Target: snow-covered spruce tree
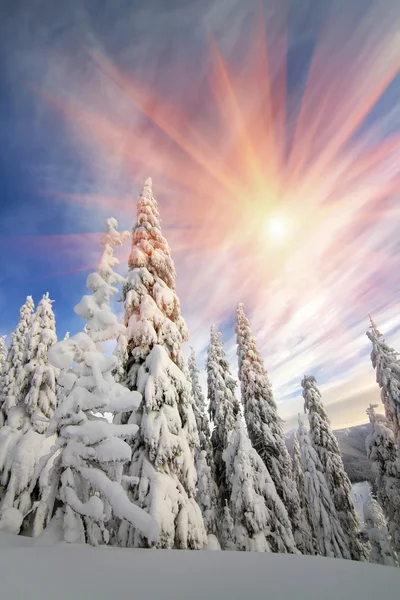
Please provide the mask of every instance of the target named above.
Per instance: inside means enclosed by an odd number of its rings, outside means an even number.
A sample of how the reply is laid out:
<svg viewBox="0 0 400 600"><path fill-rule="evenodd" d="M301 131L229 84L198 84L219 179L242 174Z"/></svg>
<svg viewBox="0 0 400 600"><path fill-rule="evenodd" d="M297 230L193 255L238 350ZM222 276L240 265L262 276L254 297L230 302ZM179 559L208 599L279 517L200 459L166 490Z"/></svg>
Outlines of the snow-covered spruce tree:
<svg viewBox="0 0 400 600"><path fill-rule="evenodd" d="M216 329L215 324L211 328L211 334L206 363L207 375L207 385L210 417L213 425L211 439L215 469L215 478L219 491L222 508L231 495L231 484L227 475L225 462L223 458L223 452L227 448L230 436L235 429L237 418L240 413L239 403L235 395L236 383L231 374L220 333Z"/></svg>
<svg viewBox="0 0 400 600"><path fill-rule="evenodd" d="M376 380L381 390L381 399L384 405L386 416L392 425L396 441L400 452L400 361L399 354L393 349L388 346L371 318L371 329L366 333L372 344L371 358L372 364L376 371Z"/></svg>
<svg viewBox="0 0 400 600"><path fill-rule="evenodd" d="M194 348L191 348L191 350L188 362L188 367L190 376L193 399L194 399L195 415L199 438L199 446L201 450L204 450L208 453L212 453L212 449L210 435L210 425L206 410L206 402L200 382L199 377L200 373L196 361L196 356Z"/></svg>
<svg viewBox="0 0 400 600"><path fill-rule="evenodd" d="M181 345L187 338L186 325L180 313L180 306L175 289L176 274L169 247L162 234L157 203L153 196L151 179L147 179L138 203L137 220L132 233L132 248L129 260L129 269L123 291L125 306L125 323L129 332L123 380L131 390L138 390L144 396L137 416L139 432L134 444L129 476L139 479L139 485L127 490L135 502L158 521L161 533L156 547L165 548L200 549L208 542L200 509L195 499L196 489L196 472L194 462L194 452L199 443L197 428L192 406L190 383L186 377ZM137 529L121 523L119 543L123 546L147 547L149 543ZM130 417L128 412L118 416L118 422L125 423Z"/></svg>
<svg viewBox="0 0 400 600"><path fill-rule="evenodd" d="M347 546L350 552L351 560L368 561L369 549L359 536L360 524L350 493L351 489L351 483L344 467L338 442L330 426L330 422L321 400L321 395L316 385L316 379L312 376L305 376L301 383L303 388L304 406L305 411L308 415L312 444L317 453L323 467L326 479L342 529L345 533L347 540Z"/></svg>
<svg viewBox="0 0 400 600"><path fill-rule="evenodd" d="M252 446L240 416L236 428L225 451L223 456L226 463L227 475L231 483L231 492L229 505L234 525L236 549L242 551L298 553L292 532L291 524L286 509L275 488L267 468L261 458Z"/></svg>
<svg viewBox="0 0 400 600"><path fill-rule="evenodd" d="M1 399L2 390L4 383L4 367L6 359L7 352L6 345L5 341L7 336L1 336L0 339L0 397ZM4 426L4 415L1 409L1 403L0 405L0 427Z"/></svg>
<svg viewBox="0 0 400 600"><path fill-rule="evenodd" d="M6 421L9 410L20 403L20 389L18 383L20 380L20 374L23 370L27 360L26 348L27 338L31 323L34 307L33 299L29 295L20 310L20 319L18 324L11 336L11 340L6 359L4 363L4 376L0 393L0 407L3 413L3 417Z"/></svg>
<svg viewBox="0 0 400 600"><path fill-rule="evenodd" d="M33 317L32 322L27 338L26 353L28 362L20 372L18 381L21 397L31 421L33 429L38 433L44 433L47 428L48 420L52 417L56 404L56 379L58 372L48 361L48 350L57 340L54 314L52 308L52 303L47 292L41 300Z"/></svg>
<svg viewBox="0 0 400 600"><path fill-rule="evenodd" d="M141 400L139 393L131 392L114 380L112 373L116 366L117 360L115 356L104 357L87 333L81 332L53 346L49 354L54 365L63 370L60 376L66 395L62 402L57 408L50 424L48 433L57 433L57 441L46 458L53 461L48 477L49 495L49 506L43 506L43 514L47 519L53 512L54 501L57 496L62 505L62 516L65 541L75 543L109 543L109 524L116 518L126 520L139 529L152 540L156 540L157 530L155 522L143 510L131 503L122 485L122 468L131 459L131 449L127 441L136 435L138 429L136 424L115 425L97 414L102 413L135 410Z"/></svg>
<svg viewBox="0 0 400 600"><path fill-rule="evenodd" d="M298 549L304 554L313 554L313 542L308 530L306 520L301 509L299 498L295 483L292 478L292 462L284 438L282 422L278 415L269 379L261 355L258 350L249 322L244 313L243 304L239 304L237 311L237 324L236 328L238 349L239 377L241 383L242 399L244 407L244 413L250 440L267 467L277 491L287 510L292 524L292 530Z"/></svg>
<svg viewBox="0 0 400 600"><path fill-rule="evenodd" d="M398 566L397 555L392 548L391 541L386 522L382 509L377 501L371 497L363 506L364 521L365 523L364 531L371 545L370 562L390 566Z"/></svg>
<svg viewBox="0 0 400 600"><path fill-rule="evenodd" d="M20 375L27 361L26 346L34 305L32 299L29 295L20 310L20 320L15 330L11 335L11 341L3 368L4 374L0 391L0 422L5 425L0 428L0 502L3 498L9 481L9 477L14 455L14 450L23 433L30 428L30 421L26 413L25 406L22 400L19 385Z"/></svg>
<svg viewBox="0 0 400 600"><path fill-rule="evenodd" d="M319 549L319 553L324 556L350 559L350 555L347 543L347 537L343 531L324 475L324 469L316 451L312 445L307 431L299 417L298 437L301 453L301 459L304 476L304 485L307 500L309 504L310 514Z"/></svg>
<svg viewBox="0 0 400 600"><path fill-rule="evenodd" d="M117 262L113 255L114 246L121 244L126 236L117 232L117 222L110 218L107 222L107 232L100 241L104 247L98 269L87 277L87 287L93 293L84 296L75 308L75 312L86 320L85 331L61 342L50 348L49 357L53 364L62 370L58 383L64 388L64 395L50 423L48 434L57 433L57 441L47 458L53 462L47 478L48 488L48 503L41 506L42 522L52 515L55 497L61 502L65 542L108 543L110 534L114 538L117 519L125 520L137 528L153 542L156 538L157 525L151 517L130 501L122 485L123 477L123 465L131 460L131 446L124 440L130 440L137 434L137 424L115 425L100 415L106 413L134 412L141 401L140 393L129 391L114 379L113 372L118 364L116 355L105 357L96 343L112 339L117 340L126 333L124 326L118 322L110 307L110 298L119 291L113 284L120 282L120 276L114 273L113 268Z"/></svg>
<svg viewBox="0 0 400 600"><path fill-rule="evenodd" d="M219 538L222 549L226 551L236 551L236 545L235 526L227 500L223 508Z"/></svg>
<svg viewBox="0 0 400 600"><path fill-rule="evenodd" d="M367 410L371 426L371 430L366 439L366 445L367 455L372 464L372 468L375 478L378 502L382 507L388 522L388 527L392 540L392 544L397 553L400 554L400 469L394 434L386 417L375 413L375 408L378 406L370 404Z"/></svg>
<svg viewBox="0 0 400 600"><path fill-rule="evenodd" d="M306 534L307 538L310 542L311 549L310 554L318 554L319 550L314 530L310 509L311 508L306 495L305 489L303 468L301 462L301 452L297 434L295 431L294 435L292 468L293 478L296 485L299 497L301 509L306 520Z"/></svg>
<svg viewBox="0 0 400 600"><path fill-rule="evenodd" d="M7 351L6 347L6 343L5 341L7 336L5 334L4 336L0 336L0 370L1 374L3 371L3 367L6 359Z"/></svg>
<svg viewBox="0 0 400 600"><path fill-rule="evenodd" d="M196 361L195 351L192 347L188 363L189 372L192 386L192 394L194 402L194 410L199 436L199 446L195 452L195 463L197 474L197 488L196 499L202 513L207 534L217 536L220 516L219 511L219 494L217 486L215 482L215 471L210 434L210 429L205 400L199 379L199 372Z"/></svg>
<svg viewBox="0 0 400 600"><path fill-rule="evenodd" d="M36 507L41 497L41 491L40 486L32 486L32 480L37 466L42 456L48 452L54 440L44 436L49 420L53 415L56 404L56 378L59 372L48 361L48 352L52 345L57 341L55 329L55 319L50 298L46 293L39 303L36 311L33 316L27 337L26 350L26 364L20 370L17 383L19 391L20 403L19 409L25 412L26 417L24 431L9 457L9 461L4 470L2 480L6 487L5 495L0 507L0 513L3 518L6 512L14 515L15 533L17 533L17 522L22 523L25 530L29 530L34 520Z"/></svg>

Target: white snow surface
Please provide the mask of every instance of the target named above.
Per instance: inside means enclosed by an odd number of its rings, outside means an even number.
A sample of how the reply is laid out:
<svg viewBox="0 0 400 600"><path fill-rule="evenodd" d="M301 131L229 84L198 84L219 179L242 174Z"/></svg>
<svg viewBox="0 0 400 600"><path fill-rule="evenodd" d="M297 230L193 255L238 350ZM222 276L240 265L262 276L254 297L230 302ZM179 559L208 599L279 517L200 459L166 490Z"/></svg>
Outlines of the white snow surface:
<svg viewBox="0 0 400 600"><path fill-rule="evenodd" d="M0 532L0 574L2 597L11 600L26 598L30 600L81 600L115 600L131 597L137 600L202 600L206 598L222 600L234 599L259 600L267 598L275 600L333 600L342 599L361 600L392 599L398 597L400 574L398 569L379 565L319 557L239 552L227 552L126 549L105 547L93 548L88 545L59 543L56 528L51 536L44 534L35 540Z"/></svg>

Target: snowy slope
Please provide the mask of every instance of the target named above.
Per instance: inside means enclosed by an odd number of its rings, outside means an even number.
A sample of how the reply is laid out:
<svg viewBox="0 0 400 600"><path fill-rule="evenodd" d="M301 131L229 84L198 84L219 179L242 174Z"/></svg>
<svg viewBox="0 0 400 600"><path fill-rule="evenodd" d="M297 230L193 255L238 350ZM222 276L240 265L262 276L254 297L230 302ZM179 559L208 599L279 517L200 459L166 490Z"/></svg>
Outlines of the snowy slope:
<svg viewBox="0 0 400 600"><path fill-rule="evenodd" d="M139 550L93 547L60 543L55 546L34 544L32 539L0 533L0 597L9 600L20 600L25 597L31 600L109 600L130 599L135 600L243 600L293 600L335 600L339 599L364 600L397 598L400 587L400 569L319 557L233 552Z"/></svg>

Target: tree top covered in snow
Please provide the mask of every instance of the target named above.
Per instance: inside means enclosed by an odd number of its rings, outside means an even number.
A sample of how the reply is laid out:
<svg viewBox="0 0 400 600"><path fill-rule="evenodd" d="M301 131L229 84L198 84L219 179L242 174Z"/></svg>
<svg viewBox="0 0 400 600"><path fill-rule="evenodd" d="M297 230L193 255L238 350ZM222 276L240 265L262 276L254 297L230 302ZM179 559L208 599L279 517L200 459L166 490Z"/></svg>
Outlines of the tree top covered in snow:
<svg viewBox="0 0 400 600"><path fill-rule="evenodd" d="M400 361L399 354L387 344L382 335L375 327L371 327L366 333L372 344L371 359L373 367L376 369L376 380L381 390L381 398L385 408L385 414L392 423L397 441L400 447Z"/></svg>

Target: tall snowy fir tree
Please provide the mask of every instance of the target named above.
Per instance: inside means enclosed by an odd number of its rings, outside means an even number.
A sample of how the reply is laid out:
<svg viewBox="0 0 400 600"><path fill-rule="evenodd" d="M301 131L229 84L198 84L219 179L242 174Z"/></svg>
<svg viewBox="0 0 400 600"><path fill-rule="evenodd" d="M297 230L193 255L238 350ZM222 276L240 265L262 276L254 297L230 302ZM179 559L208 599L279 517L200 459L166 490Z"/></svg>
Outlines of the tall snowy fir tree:
<svg viewBox="0 0 400 600"><path fill-rule="evenodd" d="M3 373L3 369L6 358L7 353L6 344L6 338L7 336L3 335L5 336L0 336L0 372Z"/></svg>
<svg viewBox="0 0 400 600"><path fill-rule="evenodd" d="M231 493L229 501L234 527L236 549L243 551L298 553L287 511L275 488L267 468L261 458L252 446L243 422L239 417L236 428L224 453L228 478L231 483Z"/></svg>
<svg viewBox="0 0 400 600"><path fill-rule="evenodd" d="M392 547L385 517L379 504L375 499L371 498L363 504L363 512L365 525L364 530L367 536L371 546L370 558L370 562L390 566L398 566L397 555Z"/></svg>
<svg viewBox="0 0 400 600"><path fill-rule="evenodd" d="M309 504L310 514L319 549L319 553L324 556L350 559L347 537L343 531L325 478L323 466L316 451L312 445L307 430L299 418L298 438L300 446L302 467L304 475L304 485L307 500Z"/></svg>
<svg viewBox="0 0 400 600"><path fill-rule="evenodd" d="M202 513L205 526L208 535L218 536L218 526L220 517L219 504L219 492L215 480L215 471L210 434L210 427L208 417L206 411L206 404L199 378L200 373L196 361L195 351L192 347L188 362L188 366L192 387L192 394L194 401L194 410L199 436L199 446L195 452L195 463L197 474L197 490L196 499Z"/></svg>
<svg viewBox="0 0 400 600"><path fill-rule="evenodd" d="M7 417L9 410L20 403L20 389L18 384L25 365L27 361L26 347L27 343L27 338L31 323L34 307L33 299L29 295L20 310L20 320L15 330L11 335L11 342L4 365L4 376L2 384L0 400L0 408L3 414L3 421Z"/></svg>
<svg viewBox="0 0 400 600"><path fill-rule="evenodd" d="M17 382L20 400L19 408L24 415L24 432L14 447L9 464L9 469L3 469L3 483L7 483L7 487L0 509L1 516L12 508L17 523L18 519L25 529L30 529L35 517L35 512L42 493L40 486L32 487L32 479L41 458L49 449L54 440L44 435L49 421L53 414L56 406L56 379L58 372L48 361L48 351L57 340L55 328L55 319L49 294L45 294L39 303L31 321L26 340L25 355L26 364L20 369Z"/></svg>
<svg viewBox="0 0 400 600"><path fill-rule="evenodd" d="M190 383L186 377L181 345L187 338L186 326L180 312L180 306L175 289L176 274L169 246L162 234L157 203L153 195L151 178L146 181L137 205L137 220L132 233L132 247L129 259L129 268L123 292L128 340L123 380L131 390L139 390L143 398L136 421L139 426L138 436L134 444L129 476L139 479L139 484L128 491L136 503L156 519L160 526L159 548L200 549L208 542L200 509L196 501L196 472L194 462L194 452L199 443L196 421L193 413ZM149 542L134 528L122 523L120 533L120 543L125 546L146 547ZM128 412L119 416L118 422L123 423L131 418Z"/></svg>
<svg viewBox="0 0 400 600"><path fill-rule="evenodd" d="M376 380L381 390L381 399L384 405L386 416L392 425L397 445L400 453L400 358L398 353L387 345L382 335L377 328L375 324L371 318L371 329L366 333L372 344L371 358L372 364L376 372Z"/></svg>
<svg viewBox="0 0 400 600"><path fill-rule="evenodd" d="M114 284L121 282L121 277L112 270L118 262L113 255L114 247L127 238L117 232L117 222L113 219L107 219L107 232L101 237L101 243L104 247L97 271L87 277L87 287L92 293L84 296L75 307L75 312L86 320L85 330L53 346L49 352L52 363L62 371L57 383L64 388L63 397L50 423L49 433L57 433L57 441L46 458L52 463L47 478L48 495L40 507L41 521L46 523L53 512L56 497L62 504L62 521L65 541L76 543L108 543L110 538L115 541L118 520L125 520L136 527L153 542L156 538L157 526L150 516L130 501L123 487L123 465L131 460L131 446L124 440L130 440L136 435L138 427L134 424L117 425L110 422L100 414L136 410L141 401L140 393L129 391L114 379L113 372L117 365L117 356L103 356L98 343L102 341L117 340L125 334L125 327L117 322L117 318L110 307L110 300L118 291Z"/></svg>
<svg viewBox="0 0 400 600"><path fill-rule="evenodd" d="M293 453L292 468L293 478L298 492L301 508L306 521L306 530L305 537L308 542L308 554L318 554L319 549L314 530L313 523L311 516L311 509L305 490L304 475L301 460L301 452L297 434L295 431L293 442Z"/></svg>
<svg viewBox="0 0 400 600"><path fill-rule="evenodd" d="M382 415L376 414L375 409L378 406L370 404L367 411L371 426L371 430L366 439L366 448L368 458L372 464L372 468L375 478L378 500L383 509L388 522L388 527L394 549L400 555L400 468L395 440L393 431L389 425L388 419Z"/></svg>
<svg viewBox="0 0 400 600"><path fill-rule="evenodd" d="M39 433L44 433L47 427L48 420L52 417L56 404L56 378L58 374L57 370L48 363L48 349L57 341L55 319L51 301L48 294L45 294L39 303L33 318L27 339L26 356L28 361L24 368L19 375L18 381L21 397L31 421L33 429Z"/></svg>
<svg viewBox="0 0 400 600"><path fill-rule="evenodd" d="M299 496L294 482L292 478L292 462L285 442L281 419L279 418L270 383L261 355L258 350L248 320L245 315L243 304L239 304L237 311L237 324L236 328L238 349L239 377L241 384L242 398L245 418L250 439L253 446L261 457L269 472L279 495L287 509L292 526L293 533L298 549L305 554L312 553L312 538L308 534L306 519L301 509Z"/></svg>
<svg viewBox="0 0 400 600"><path fill-rule="evenodd" d="M7 354L6 343L5 341L7 336L1 336L0 339L0 397L1 399L3 384L4 386L4 380L5 374L4 370L6 359ZM1 409L1 403L0 405L0 427L4 426L4 415Z"/></svg>
<svg viewBox="0 0 400 600"><path fill-rule="evenodd" d="M354 560L368 561L369 547L359 538L360 524L350 493L351 489L351 483L344 467L338 442L331 429L329 419L323 406L320 393L316 385L316 379L312 376L305 376L301 383L303 388L304 406L305 410L308 414L312 444L317 453L323 467L326 479L342 529L347 537L347 546L350 551L350 556Z"/></svg>
<svg viewBox="0 0 400 600"><path fill-rule="evenodd" d="M0 392L1 423L5 426L0 427L0 503L3 499L9 480L14 454L14 450L23 434L30 428L30 421L26 412L19 384L20 379L27 361L26 345L32 319L34 306L33 300L29 295L20 310L20 317L18 325L11 335L11 341L3 368L4 375Z"/></svg>
<svg viewBox="0 0 400 600"><path fill-rule="evenodd" d="M213 427L211 439L215 469L215 478L219 490L222 507L224 507L226 501L230 498L231 486L226 470L226 465L222 454L227 447L232 433L235 429L237 418L240 412L239 403L235 395L236 383L231 374L220 333L216 329L214 324L211 328L211 334L206 363L209 412Z"/></svg>

